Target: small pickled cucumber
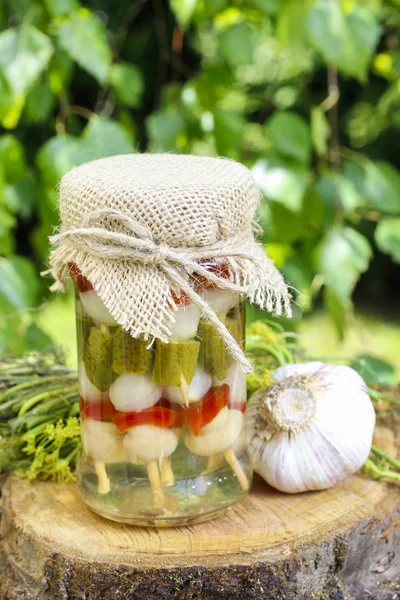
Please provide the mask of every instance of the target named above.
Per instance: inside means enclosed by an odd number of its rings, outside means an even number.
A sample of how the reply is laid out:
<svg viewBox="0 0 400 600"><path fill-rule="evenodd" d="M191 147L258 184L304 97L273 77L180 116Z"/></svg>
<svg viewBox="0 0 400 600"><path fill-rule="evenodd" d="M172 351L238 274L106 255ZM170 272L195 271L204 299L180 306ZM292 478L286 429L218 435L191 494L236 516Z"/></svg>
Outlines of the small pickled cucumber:
<svg viewBox="0 0 400 600"><path fill-rule="evenodd" d="M196 369L200 346L198 341L177 342L164 343L156 339L156 345L155 358L153 372L153 381L159 384L169 386L181 386L182 382L182 375L188 385L190 384Z"/></svg>
<svg viewBox="0 0 400 600"><path fill-rule="evenodd" d="M92 323L90 318L85 315L82 308L81 304L78 300L76 303L76 333L77 337L78 357L78 361L83 361L83 354L84 350L90 331Z"/></svg>
<svg viewBox="0 0 400 600"><path fill-rule="evenodd" d="M204 321L200 321L198 335L201 341L200 356L200 361L206 371L212 376L220 380L225 378L229 367L233 360L227 349L224 341L213 324L208 323ZM226 318L226 325L228 329L230 324Z"/></svg>
<svg viewBox="0 0 400 600"><path fill-rule="evenodd" d="M118 328L113 337L113 358L112 363L113 371L119 374L135 373L139 375L151 372L154 358L154 353L152 349L148 349L145 342L139 339L133 337L119 328Z"/></svg>
<svg viewBox="0 0 400 600"><path fill-rule="evenodd" d="M86 344L84 361L88 378L96 388L102 392L107 390L115 377L111 367L112 361L112 335L108 332L96 327L92 327Z"/></svg>

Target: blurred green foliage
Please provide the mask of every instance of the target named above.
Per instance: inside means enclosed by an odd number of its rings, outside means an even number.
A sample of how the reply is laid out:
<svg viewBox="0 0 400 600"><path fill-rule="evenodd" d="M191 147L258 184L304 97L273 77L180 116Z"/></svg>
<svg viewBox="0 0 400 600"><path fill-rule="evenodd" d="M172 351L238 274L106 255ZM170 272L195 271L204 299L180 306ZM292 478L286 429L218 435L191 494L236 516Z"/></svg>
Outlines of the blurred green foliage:
<svg viewBox="0 0 400 600"><path fill-rule="evenodd" d="M228 156L250 166L265 198L259 212L265 247L296 291L296 319L322 300L342 336L351 315L355 286L370 302L391 297L393 264L400 262L400 161L395 142L400 125L400 0L120 0L117 4L107 0L80 3L76 0L3 0L0 10L0 298L0 352L7 348L17 353L46 346L50 338L36 325L33 310L48 296L47 285L38 275L48 259L48 238L57 224L57 185L62 175L75 165L107 155L146 150Z"/></svg>

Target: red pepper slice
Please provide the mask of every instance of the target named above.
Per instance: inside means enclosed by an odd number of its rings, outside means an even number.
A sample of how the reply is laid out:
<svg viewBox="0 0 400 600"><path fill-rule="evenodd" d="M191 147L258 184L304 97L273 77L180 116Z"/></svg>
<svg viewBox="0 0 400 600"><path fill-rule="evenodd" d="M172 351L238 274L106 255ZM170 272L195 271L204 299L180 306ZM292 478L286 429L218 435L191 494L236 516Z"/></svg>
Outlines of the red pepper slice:
<svg viewBox="0 0 400 600"><path fill-rule="evenodd" d="M208 262L201 265L212 273L218 277L222 279L230 279L230 273L229 268L227 264L211 264ZM205 276L196 274L196 281L197 289L218 289L218 285L213 282L210 282Z"/></svg>
<svg viewBox="0 0 400 600"><path fill-rule="evenodd" d="M127 413L118 411L115 411L113 418L113 422L122 433L132 427L140 425L151 425L162 428L182 427L183 421L183 417L177 412L164 406L156 405L148 409L138 412L131 412Z"/></svg>
<svg viewBox="0 0 400 600"><path fill-rule="evenodd" d="M98 402L89 402L80 397L80 407L81 413L84 417L102 421L112 422L115 411L113 404L109 400L105 400Z"/></svg>
<svg viewBox="0 0 400 600"><path fill-rule="evenodd" d="M179 297L175 294L175 293L172 289L170 290L172 298L175 304L179 307L188 306L191 302L189 298L185 292L181 291Z"/></svg>
<svg viewBox="0 0 400 600"><path fill-rule="evenodd" d="M222 386L212 387L200 401L190 404L190 406L182 411L183 416L192 432L194 435L198 435L202 428L213 420L222 409L229 404L229 400L230 390L228 384L223 384Z"/></svg>
<svg viewBox="0 0 400 600"><path fill-rule="evenodd" d="M76 285L80 292L84 292L92 290L93 288L90 282L86 279L78 268L74 263L68 263L69 273L75 285Z"/></svg>

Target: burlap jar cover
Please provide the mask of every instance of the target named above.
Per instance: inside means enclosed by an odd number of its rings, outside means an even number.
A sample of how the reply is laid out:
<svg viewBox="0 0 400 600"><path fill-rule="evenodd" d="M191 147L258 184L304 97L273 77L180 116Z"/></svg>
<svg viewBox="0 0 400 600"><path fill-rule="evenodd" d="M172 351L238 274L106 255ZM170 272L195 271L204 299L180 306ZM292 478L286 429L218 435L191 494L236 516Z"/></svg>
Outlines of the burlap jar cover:
<svg viewBox="0 0 400 600"><path fill-rule="evenodd" d="M49 272L56 279L51 291L64 290L68 271L67 263L74 263L89 281L116 321L134 337L142 336L151 343L155 338L168 342L177 307L171 292L179 297L182 291L202 310L203 318L214 324L225 341L229 351L245 372L251 372L251 366L237 343L224 325L196 291L193 282L200 275L219 288L245 294L250 302L277 314L290 314L290 295L283 278L254 235L258 228L253 218L261 196L247 167L227 159L167 154L131 154L111 157L94 161L72 169L61 179L59 201L61 220L60 232L49 239L56 246L51 253ZM219 275L202 265L208 260L228 266L229 277Z"/></svg>

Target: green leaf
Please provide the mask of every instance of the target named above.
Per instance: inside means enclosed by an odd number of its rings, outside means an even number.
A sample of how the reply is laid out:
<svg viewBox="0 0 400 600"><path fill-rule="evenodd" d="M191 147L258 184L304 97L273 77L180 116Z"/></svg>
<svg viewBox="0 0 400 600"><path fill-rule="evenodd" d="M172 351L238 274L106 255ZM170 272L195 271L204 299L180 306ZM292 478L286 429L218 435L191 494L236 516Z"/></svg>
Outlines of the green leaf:
<svg viewBox="0 0 400 600"><path fill-rule="evenodd" d="M343 48L342 55L338 63L338 67L341 73L357 77L362 81L366 80L367 71L380 35L380 28L372 11L362 7L356 6L346 19L346 23L348 39L347 48Z"/></svg>
<svg viewBox="0 0 400 600"><path fill-rule="evenodd" d="M152 143L152 149L158 151L169 151L179 149L179 138L186 135L186 123L184 118L179 111L170 109L158 111L149 116L146 123L149 137Z"/></svg>
<svg viewBox="0 0 400 600"><path fill-rule="evenodd" d="M377 161L374 163L369 163L365 170L365 178L364 189L369 205L379 211L390 213L400 213L400 173L389 163L382 161Z"/></svg>
<svg viewBox="0 0 400 600"><path fill-rule="evenodd" d="M11 236L11 231L16 225L16 220L14 216L6 209L0 205L0 255L8 256L13 253L14 249L14 242L12 234Z"/></svg>
<svg viewBox="0 0 400 600"><path fill-rule="evenodd" d="M14 356L22 356L26 350L25 328L24 319L18 314L17 314L0 320L0 354L3 356L10 353Z"/></svg>
<svg viewBox="0 0 400 600"><path fill-rule="evenodd" d="M25 108L25 114L29 123L41 123L49 119L50 113L54 105L54 97L51 88L47 82L35 84L29 91L26 99Z"/></svg>
<svg viewBox="0 0 400 600"><path fill-rule="evenodd" d="M400 217L395 218L384 218L379 222L375 231L375 241L378 247L383 253L390 254L394 262L400 263Z"/></svg>
<svg viewBox="0 0 400 600"><path fill-rule="evenodd" d="M184 29L187 27L196 8L197 0L170 0L170 6L175 15L178 22L180 26Z"/></svg>
<svg viewBox="0 0 400 600"><path fill-rule="evenodd" d="M8 259L0 258L0 313L4 315L12 313L16 311L36 306L38 299L39 287L38 276L32 264L28 259L18 256Z"/></svg>
<svg viewBox="0 0 400 600"><path fill-rule="evenodd" d="M39 352L44 350L53 344L52 339L39 327L35 323L31 323L26 330L26 342L28 351L39 351Z"/></svg>
<svg viewBox="0 0 400 600"><path fill-rule="evenodd" d="M59 15L68 15L79 7L77 0L44 0L44 3L48 12L51 17L55 17Z"/></svg>
<svg viewBox="0 0 400 600"><path fill-rule="evenodd" d="M12 182L24 176L26 168L24 149L22 145L16 137L10 134L1 136L0 141L0 163L4 172L5 177L8 182Z"/></svg>
<svg viewBox="0 0 400 600"><path fill-rule="evenodd" d="M23 219L27 219L31 216L35 203L36 182L31 172L27 170L22 178L15 182L16 183L6 185L4 193L4 198L7 208L13 213L19 214Z"/></svg>
<svg viewBox="0 0 400 600"><path fill-rule="evenodd" d="M298 254L294 254L287 259L283 267L283 271L285 278L295 289L298 294L296 298L297 304L305 311L309 311L312 306L311 287L313 279L313 274L304 258Z"/></svg>
<svg viewBox="0 0 400 600"><path fill-rule="evenodd" d="M90 160L113 155L130 153L135 151L134 145L130 135L126 129L119 123L111 119L94 115L90 120L83 133L81 138L85 143Z"/></svg>
<svg viewBox="0 0 400 600"><path fill-rule="evenodd" d="M319 106L313 106L311 112L311 138L313 146L318 156L325 156L328 151L328 143L331 131L329 123L325 113Z"/></svg>
<svg viewBox="0 0 400 600"><path fill-rule="evenodd" d="M320 0L309 13L308 20L308 31L309 39L313 47L322 57L327 65L332 64L337 66L341 73L356 77L365 82L368 67L375 47L379 38L380 30L374 15L370 10L357 6L345 17L341 4L338 0Z"/></svg>
<svg viewBox="0 0 400 600"><path fill-rule="evenodd" d="M398 377L395 368L389 363L377 357L370 355L363 354L355 357L351 362L349 366L358 372L363 378L367 385L380 384L384 384L395 385L398 381Z"/></svg>
<svg viewBox="0 0 400 600"><path fill-rule="evenodd" d="M8 29L0 34L0 67L2 70L5 78L14 94L22 94L32 85L47 66L53 51L53 47L50 38L34 27L24 24L18 29Z"/></svg>
<svg viewBox="0 0 400 600"><path fill-rule="evenodd" d="M48 187L54 190L63 175L74 166L77 166L89 159L86 144L77 138L69 135L63 134L49 139L40 149L36 156L37 164L42 174L43 179Z"/></svg>
<svg viewBox="0 0 400 600"><path fill-rule="evenodd" d="M280 3L277 19L276 32L276 36L281 45L289 48L294 52L305 52L306 22L310 5L309 0L286 0Z"/></svg>
<svg viewBox="0 0 400 600"><path fill-rule="evenodd" d="M347 315L351 312L352 306L351 301L345 301L339 296L335 292L330 286L325 286L323 292L323 300L324 306L328 313L331 317L336 327L340 339L343 339L346 326L346 321Z"/></svg>
<svg viewBox="0 0 400 600"><path fill-rule="evenodd" d="M219 48L221 56L233 67L249 64L252 60L254 48L253 43L253 31L251 27L248 23L242 22L235 24L222 32L219 38Z"/></svg>
<svg viewBox="0 0 400 600"><path fill-rule="evenodd" d="M303 195L309 181L306 169L304 165L291 162L281 158L272 157L270 158L257 161L253 167L252 172L257 184L268 199L273 200L280 203L290 210L298 212L301 208Z"/></svg>
<svg viewBox="0 0 400 600"><path fill-rule="evenodd" d="M368 268L370 260L372 256L372 251L368 240L361 234L355 230L349 227L335 227L327 232L321 241L314 250L313 257L314 265L317 272L323 275L325 284L337 295L340 300L344 303L350 298L360 274L365 272Z"/></svg>
<svg viewBox="0 0 400 600"><path fill-rule="evenodd" d="M112 57L110 48L108 44L106 28L100 20L86 9L80 9L80 10L68 16L61 26L59 32L59 42L63 49L68 53L70 57L97 80L99 84L104 85L108 79L110 70Z"/></svg>
<svg viewBox="0 0 400 600"><path fill-rule="evenodd" d="M243 135L245 125L245 121L242 115L233 111L217 110L214 113L214 131L215 145L218 155L233 158L240 159L240 146Z"/></svg>
<svg viewBox="0 0 400 600"><path fill-rule="evenodd" d="M343 46L347 46L348 42L348 36L345 18L339 0L319 0L309 13L307 21L307 26L309 39L313 47L322 57L327 64L331 63L336 64L340 60Z"/></svg>
<svg viewBox="0 0 400 600"><path fill-rule="evenodd" d="M143 78L139 69L134 65L127 63L119 63L112 66L110 74L110 83L118 101L126 105L134 108L138 106L143 92L144 86Z"/></svg>
<svg viewBox="0 0 400 600"><path fill-rule="evenodd" d="M291 112L277 112L269 119L267 129L269 136L276 151L284 156L306 163L309 161L311 153L311 144L310 131L307 122L301 117L295 113Z"/></svg>

